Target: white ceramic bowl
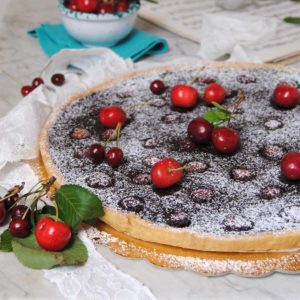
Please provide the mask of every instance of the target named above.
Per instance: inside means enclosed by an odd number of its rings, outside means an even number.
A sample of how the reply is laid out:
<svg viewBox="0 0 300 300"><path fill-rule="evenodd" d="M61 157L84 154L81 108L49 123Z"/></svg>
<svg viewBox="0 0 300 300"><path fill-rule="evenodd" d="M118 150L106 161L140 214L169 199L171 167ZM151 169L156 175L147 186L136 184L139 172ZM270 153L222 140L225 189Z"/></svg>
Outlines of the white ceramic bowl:
<svg viewBox="0 0 300 300"><path fill-rule="evenodd" d="M63 5L63 0L58 0L58 8L61 13L64 25L68 33L75 39L87 47L96 46L112 46L129 34L133 28L137 13L140 7L140 4L136 3L130 5L129 10L125 12L121 12L110 14L108 13L104 14L84 13L70 10Z"/></svg>

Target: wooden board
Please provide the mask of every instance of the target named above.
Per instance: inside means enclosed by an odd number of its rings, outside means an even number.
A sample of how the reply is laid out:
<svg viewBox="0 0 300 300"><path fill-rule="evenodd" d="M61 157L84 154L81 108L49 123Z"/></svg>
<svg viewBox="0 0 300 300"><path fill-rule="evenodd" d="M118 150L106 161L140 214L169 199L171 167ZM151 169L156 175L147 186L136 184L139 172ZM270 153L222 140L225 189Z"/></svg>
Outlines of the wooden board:
<svg viewBox="0 0 300 300"><path fill-rule="evenodd" d="M102 221L96 229L100 232L96 235L93 227L94 234L89 235L96 245L103 245L108 247L118 254L129 258L144 259L155 265L166 268L173 269L183 269L196 272L208 276L217 276L232 273L243 276L256 277L268 276L274 272L285 272L294 273L300 271L300 250L296 251L276 252L233 253L215 252L205 252L180 248L171 246L142 241L117 231ZM87 229L88 234L91 229Z"/></svg>

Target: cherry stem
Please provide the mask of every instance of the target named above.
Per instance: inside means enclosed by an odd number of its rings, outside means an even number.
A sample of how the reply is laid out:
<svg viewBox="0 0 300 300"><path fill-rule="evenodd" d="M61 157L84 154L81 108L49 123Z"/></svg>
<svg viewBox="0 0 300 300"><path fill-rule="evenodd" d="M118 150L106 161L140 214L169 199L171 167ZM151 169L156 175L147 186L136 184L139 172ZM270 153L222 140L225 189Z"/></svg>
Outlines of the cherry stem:
<svg viewBox="0 0 300 300"><path fill-rule="evenodd" d="M229 112L230 112L230 119L228 121L228 126L230 126L230 122L238 109L241 103L244 101L245 97L245 93L241 90L240 91L237 98L231 105L232 106L228 106L226 110Z"/></svg>
<svg viewBox="0 0 300 300"><path fill-rule="evenodd" d="M59 215L57 203L54 199L53 201L53 205L54 203L56 213L55 216L55 220L57 223Z"/></svg>
<svg viewBox="0 0 300 300"><path fill-rule="evenodd" d="M106 147L110 141L111 141L113 137L116 132L115 130L104 143L103 147L106 148Z"/></svg>
<svg viewBox="0 0 300 300"><path fill-rule="evenodd" d="M204 72L202 71L206 68L203 66L204 67L200 68L192 78L188 84L188 85L192 85L197 79L199 76L201 72Z"/></svg>
<svg viewBox="0 0 300 300"><path fill-rule="evenodd" d="M103 147L104 147L105 149L108 144L112 139L115 133L117 136L117 146L119 143L119 141L118 141L120 137L120 130L122 126L123 125L119 122L114 130L114 131L104 143Z"/></svg>
<svg viewBox="0 0 300 300"><path fill-rule="evenodd" d="M245 93L241 90L240 90L237 98L233 103L226 108L227 110L228 111L232 113L233 114L235 114L241 103L244 101L245 97Z"/></svg>
<svg viewBox="0 0 300 300"><path fill-rule="evenodd" d="M185 165L179 168L174 168L176 169L169 168L168 171L170 173L174 173L174 172L186 170L186 166Z"/></svg>
<svg viewBox="0 0 300 300"><path fill-rule="evenodd" d="M18 85L23 86L23 83L21 82L10 74L4 70L1 70L2 73L6 75L11 79L18 84Z"/></svg>
<svg viewBox="0 0 300 300"><path fill-rule="evenodd" d="M120 139L120 135L122 124L120 122L117 124L116 131L117 135L117 139L116 144L117 142L117 147L119 148Z"/></svg>
<svg viewBox="0 0 300 300"><path fill-rule="evenodd" d="M30 209L30 206L28 206L25 212L22 217L22 220L24 220Z"/></svg>
<svg viewBox="0 0 300 300"><path fill-rule="evenodd" d="M212 102L212 105L219 109L223 111L231 114L231 112L226 108L220 104L216 102Z"/></svg>

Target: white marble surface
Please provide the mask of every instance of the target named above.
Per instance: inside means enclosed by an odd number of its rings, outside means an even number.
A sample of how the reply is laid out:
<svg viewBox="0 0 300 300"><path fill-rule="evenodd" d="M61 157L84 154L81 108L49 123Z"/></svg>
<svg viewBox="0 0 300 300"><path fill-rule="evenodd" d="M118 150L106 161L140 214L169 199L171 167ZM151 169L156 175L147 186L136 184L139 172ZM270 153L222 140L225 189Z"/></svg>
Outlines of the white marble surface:
<svg viewBox="0 0 300 300"><path fill-rule="evenodd" d="M287 299L291 300L300 298L300 275L275 274L265 278L243 278L232 275L214 278L205 277L186 271L171 271L156 267L144 261L127 259L113 254L110 250L103 248L101 253L123 271L128 273L147 285L158 299L251 299L274 300ZM37 76L47 59L38 46L37 42L26 36L26 30L33 28L43 22L59 22L60 18L55 8L55 1L19 0L0 0L0 70L4 70L23 83L29 83L33 77ZM0 253L0 299L62 299L55 286L44 279L42 271L33 271L20 265L12 254ZM138 21L138 27L164 37L169 41L171 49L168 54L153 58L146 58L150 61L167 61L179 55L194 55L198 47L195 43L185 40L142 21ZM19 92L20 86L4 74L0 72L0 116L3 115L21 99Z"/></svg>

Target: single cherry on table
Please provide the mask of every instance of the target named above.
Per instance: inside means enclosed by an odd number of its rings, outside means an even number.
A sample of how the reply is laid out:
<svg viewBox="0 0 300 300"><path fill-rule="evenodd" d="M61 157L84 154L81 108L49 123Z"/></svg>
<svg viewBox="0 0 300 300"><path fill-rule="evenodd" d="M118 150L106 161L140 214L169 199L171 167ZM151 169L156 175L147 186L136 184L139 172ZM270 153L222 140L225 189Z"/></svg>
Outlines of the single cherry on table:
<svg viewBox="0 0 300 300"><path fill-rule="evenodd" d="M23 97L27 96L29 94L33 91L34 87L27 85L23 86L21 89L21 93Z"/></svg>
<svg viewBox="0 0 300 300"><path fill-rule="evenodd" d="M43 248L50 251L60 251L67 247L71 239L71 229L69 225L59 221L55 221L50 217L43 217L36 225L35 233L38 244Z"/></svg>
<svg viewBox="0 0 300 300"><path fill-rule="evenodd" d="M120 148L116 147L112 147L114 148L109 149L106 154L105 157L108 164L113 167L119 166L123 161L124 157L123 151Z"/></svg>
<svg viewBox="0 0 300 300"><path fill-rule="evenodd" d="M233 129L225 127L219 127L221 128L216 128L213 130L212 137L212 143L214 147L218 152L226 154L230 154L236 152L240 145L240 137L239 132Z"/></svg>
<svg viewBox="0 0 300 300"><path fill-rule="evenodd" d="M100 122L104 127L109 128L116 128L119 123L123 125L127 119L127 117L125 111L119 106L112 105L104 108L100 110L99 117Z"/></svg>
<svg viewBox="0 0 300 300"><path fill-rule="evenodd" d="M58 86L62 86L65 82L65 77L64 75L60 73L55 73L57 74L53 74L51 78L51 82L55 85Z"/></svg>
<svg viewBox="0 0 300 300"><path fill-rule="evenodd" d="M42 84L44 84L44 80L42 78L38 77L37 77L33 79L32 83L32 87L35 88Z"/></svg>
<svg viewBox="0 0 300 300"><path fill-rule="evenodd" d="M98 164L102 163L105 157L105 150L103 146L99 143L93 143L87 150L86 155L93 163Z"/></svg>
<svg viewBox="0 0 300 300"><path fill-rule="evenodd" d="M151 92L156 95L160 95L163 94L163 93L166 89L166 87L163 81L158 79L153 81L152 81L149 88L150 88Z"/></svg>
<svg viewBox="0 0 300 300"><path fill-rule="evenodd" d="M292 86L285 83L277 86L273 94L273 101L278 107L288 109L294 108L299 102L300 98L300 94L297 88Z"/></svg>
<svg viewBox="0 0 300 300"><path fill-rule="evenodd" d="M161 160L154 164L151 170L151 180L153 185L157 188L164 189L162 188L167 188L181 181L181 180L183 176L183 168L178 161L172 158L165 158Z"/></svg>
<svg viewBox="0 0 300 300"><path fill-rule="evenodd" d="M300 180L300 152L288 152L288 153L284 155L281 161L281 165L280 163L282 173L288 180L292 180L295 181Z"/></svg>
<svg viewBox="0 0 300 300"><path fill-rule="evenodd" d="M194 119L189 123L187 131L188 131L188 136L195 142L199 144L206 144L210 142L214 126L202 117L198 117Z"/></svg>
<svg viewBox="0 0 300 300"><path fill-rule="evenodd" d="M189 85L176 85L172 88L171 93L171 101L174 106L184 108L191 108L195 106L197 104L198 100L198 94L197 90L193 87Z"/></svg>
<svg viewBox="0 0 300 300"><path fill-rule="evenodd" d="M223 103L226 97L226 91L223 86L217 83L211 83L205 88L203 96L203 100L208 104L210 104L213 102L219 103L219 104Z"/></svg>

